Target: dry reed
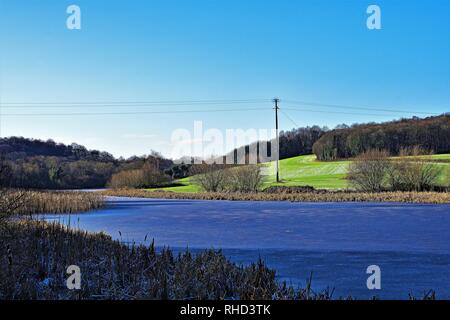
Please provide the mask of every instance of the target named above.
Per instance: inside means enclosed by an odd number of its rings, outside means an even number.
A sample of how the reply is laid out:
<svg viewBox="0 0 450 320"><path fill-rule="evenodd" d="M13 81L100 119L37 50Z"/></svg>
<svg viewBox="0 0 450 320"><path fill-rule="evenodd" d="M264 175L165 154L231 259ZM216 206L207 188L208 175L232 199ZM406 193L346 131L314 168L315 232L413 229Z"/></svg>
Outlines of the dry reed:
<svg viewBox="0 0 450 320"><path fill-rule="evenodd" d="M24 195L21 205L12 213L19 214L28 214L51 213L59 214L62 213L68 213L85 212L87 211L101 208L104 204L103 197L100 195L95 193L81 192L59 192L27 191L16 191L24 194ZM14 196L14 192L11 192L9 196Z"/></svg>
<svg viewBox="0 0 450 320"><path fill-rule="evenodd" d="M280 201L303 202L384 202L407 203L440 204L446 204L450 203L450 193L426 192L387 192L371 193L347 191L318 191L295 193L284 192L278 193L268 193L264 192L258 193L179 193L171 192L125 189L123 190L110 190L102 191L101 194L107 196L133 197L163 199L181 199L204 200L254 201Z"/></svg>
<svg viewBox="0 0 450 320"><path fill-rule="evenodd" d="M14 222L10 221L3 225L0 234L0 300L11 299L173 299L215 300L237 298L247 300L294 299L298 298L319 299L331 299L327 293L316 294L311 291L297 291L285 285L279 285L275 279L275 272L267 268L263 261L246 267L238 266L226 259L222 252L209 250L194 255L187 251L176 256L168 248L157 252L153 242L148 246L125 245L113 240L105 234L92 234L75 230L70 230L59 224L51 224L40 221L24 221ZM71 265L80 266L82 279L81 290L77 291L68 290L66 286L66 268Z"/></svg>

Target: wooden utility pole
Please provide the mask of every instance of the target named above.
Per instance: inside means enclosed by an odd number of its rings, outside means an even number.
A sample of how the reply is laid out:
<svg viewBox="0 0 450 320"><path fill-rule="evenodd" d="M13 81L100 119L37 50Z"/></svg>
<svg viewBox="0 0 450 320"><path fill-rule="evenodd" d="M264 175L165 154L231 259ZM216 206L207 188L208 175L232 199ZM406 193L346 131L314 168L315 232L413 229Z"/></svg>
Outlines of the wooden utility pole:
<svg viewBox="0 0 450 320"><path fill-rule="evenodd" d="M279 130L278 119L278 115L279 105L278 107L279 100L280 99L276 98L273 100L275 104L275 110L276 130L276 137L277 153L276 158L277 156L276 163L276 182L278 183L280 182L279 171L279 160L280 156L279 151L280 151L279 146Z"/></svg>

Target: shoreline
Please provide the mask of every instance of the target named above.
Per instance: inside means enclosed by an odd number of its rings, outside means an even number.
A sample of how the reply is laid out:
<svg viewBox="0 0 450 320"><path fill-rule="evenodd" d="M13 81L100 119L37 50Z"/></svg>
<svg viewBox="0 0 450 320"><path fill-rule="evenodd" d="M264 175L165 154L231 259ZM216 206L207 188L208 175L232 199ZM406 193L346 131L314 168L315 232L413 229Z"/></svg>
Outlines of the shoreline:
<svg viewBox="0 0 450 320"><path fill-rule="evenodd" d="M450 204L450 193L426 192L392 192L370 193L343 191L322 191L299 193L196 193L180 193L160 191L153 191L130 189L123 189L121 190L109 190L98 192L97 193L103 196L125 197L134 198L167 199L191 200L240 201L278 201L316 203L325 202L333 202L337 203L354 202L396 203L403 204L409 203L414 204Z"/></svg>

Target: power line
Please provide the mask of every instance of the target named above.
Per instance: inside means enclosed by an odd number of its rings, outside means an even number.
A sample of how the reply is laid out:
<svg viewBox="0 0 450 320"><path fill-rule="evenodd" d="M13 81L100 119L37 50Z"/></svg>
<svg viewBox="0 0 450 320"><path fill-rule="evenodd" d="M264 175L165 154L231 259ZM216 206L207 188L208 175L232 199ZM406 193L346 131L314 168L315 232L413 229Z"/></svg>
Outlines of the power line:
<svg viewBox="0 0 450 320"><path fill-rule="evenodd" d="M216 105L257 104L273 101L269 99L217 99L213 100L206 100L140 101L129 101L89 102L87 101L79 102L6 102L2 101L1 108L5 109L34 108L117 108L122 107L145 108L175 106ZM440 114L429 112L399 110L368 107L361 107L346 105L321 103L296 100L282 100L288 104L282 109L300 112L330 114L373 116L381 117L388 116L398 116L394 113L403 113L435 115ZM258 108L253 108L196 110L138 111L100 112L78 112L56 113L52 112L44 113L3 113L2 116L11 117L56 116L84 116L129 115L162 114L212 113L266 110L266 108ZM360 110L365 111L374 111L378 113L360 113L354 112L330 111L302 108L298 108L299 105L306 106L313 106L331 108ZM298 126L292 118L287 113L280 110L294 125Z"/></svg>
<svg viewBox="0 0 450 320"><path fill-rule="evenodd" d="M383 114L377 113L379 114L361 113L351 112L331 111L315 110L311 109L293 108L282 108L285 110L297 111L314 113L331 114L335 114L354 115L373 116L381 117L392 116L399 116L395 114L386 114L388 113Z"/></svg>
<svg viewBox="0 0 450 320"><path fill-rule="evenodd" d="M2 102L1 108L6 109L51 108L111 108L130 107L143 108L156 107L179 106L212 105L258 104L273 101L269 99L215 99L213 100L175 100L171 101L167 100L155 101L118 101L88 102L89 101L78 102ZM328 104L309 101L291 100L282 100L287 103L286 107L294 107L289 110L298 111L320 113L345 114L350 115L361 115L380 116L380 113L389 113L389 115L396 116L395 113L438 115L438 113L419 111L411 111L386 108L364 107L336 104ZM378 114L357 113L329 111L324 111L309 109L300 109L295 107L300 106L313 106L329 108L347 109L378 112ZM105 112L104 115L121 114L138 114L135 112L123 112L119 113ZM89 115L86 113L72 113L66 115ZM174 113L185 113L188 111L171 111ZM20 114L8 114L11 116L19 116ZM92 113L92 115L101 115L100 111L99 113ZM46 113L45 115L53 115L53 113ZM32 114L22 114L28 116ZM200 111L191 111L194 112L202 112ZM162 112L154 112L157 113L164 113ZM283 109L288 110L288 108Z"/></svg>
<svg viewBox="0 0 450 320"><path fill-rule="evenodd" d="M239 109L223 109L201 110L188 110L166 111L146 111L138 112L140 111L120 112L91 112L87 113L83 112L71 113L30 113L2 114L2 116L15 117L19 117L24 116L28 117L37 116L92 116L115 115L135 115L158 114L176 114L199 113L210 113L233 112L251 111L262 110L267 110L267 108L241 108Z"/></svg>
<svg viewBox="0 0 450 320"><path fill-rule="evenodd" d="M288 114L283 110L285 109L279 109L281 113L283 113L288 120L293 123L295 127L300 127Z"/></svg>
<svg viewBox="0 0 450 320"><path fill-rule="evenodd" d="M40 105L41 104L94 104L99 103L99 104L132 103L156 104L167 103L207 103L222 102L226 103L231 102L264 102L271 101L271 99L204 99L190 100L184 99L186 100L144 100L136 101L138 100L130 101L111 101L107 102L103 101L87 102L89 101L65 102L58 102L52 101L46 102L40 101L42 102L10 102L7 104L32 104L30 105L36 104Z"/></svg>
<svg viewBox="0 0 450 320"><path fill-rule="evenodd" d="M347 105L333 104L329 104L313 102L308 101L290 100L282 100L289 104L299 105L304 106L316 106L328 108L349 109L369 111L385 112L396 113L421 114L432 115L439 115L439 113L428 112L422 111L413 111L407 110L393 109L386 107L382 108L372 107L363 107Z"/></svg>
<svg viewBox="0 0 450 320"><path fill-rule="evenodd" d="M162 111L138 111L116 112L78 112L56 113L2 113L2 117L31 117L35 116L39 117L50 116L97 116L120 115L136 115L159 114L178 114L201 113L215 113L230 112L253 111L267 110L267 108L242 108L238 109L220 109L198 110L184 110ZM295 112L302 112L313 113L330 114L353 115L382 117L391 116L398 116L394 114L379 114L361 113L351 112L331 111L327 111L299 108L288 108L290 107L281 109L283 110L289 110ZM287 113L283 112L284 115L289 118L295 125L295 122Z"/></svg>
<svg viewBox="0 0 450 320"><path fill-rule="evenodd" d="M246 104L257 104L272 101L268 99L243 99L239 100L235 99L236 100L189 100L167 101L134 101L94 102L33 102L35 103L27 102L4 102L2 106L9 108L40 108L45 107L45 108L88 107L125 107L134 106L139 107L162 106L183 106L206 105L223 105Z"/></svg>

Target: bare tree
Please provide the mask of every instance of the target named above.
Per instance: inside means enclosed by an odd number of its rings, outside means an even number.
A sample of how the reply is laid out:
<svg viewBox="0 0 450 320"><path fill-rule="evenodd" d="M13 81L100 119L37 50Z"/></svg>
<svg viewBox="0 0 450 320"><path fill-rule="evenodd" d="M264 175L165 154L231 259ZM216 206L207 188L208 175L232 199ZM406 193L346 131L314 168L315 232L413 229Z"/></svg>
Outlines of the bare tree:
<svg viewBox="0 0 450 320"><path fill-rule="evenodd" d="M148 162L147 162L143 165L142 169L145 183L150 187L157 187L162 186L171 182L171 177L166 174L159 169L157 164L156 166Z"/></svg>
<svg viewBox="0 0 450 320"><path fill-rule="evenodd" d="M357 157L352 163L349 168L349 172L348 177L352 185L358 190L369 192L378 192L384 189L385 178L387 170L389 167L388 151L373 149L365 152Z"/></svg>
<svg viewBox="0 0 450 320"><path fill-rule="evenodd" d="M191 179L205 191L210 192L219 192L225 190L226 180L226 173L224 165L212 164L202 163L204 164L195 165L191 167L191 174L193 175Z"/></svg>
<svg viewBox="0 0 450 320"><path fill-rule="evenodd" d="M421 156L428 154L430 153L419 147L414 147L411 149L402 149L400 152L400 158L391 161L387 173L387 178L390 188L394 190L409 191L427 191L432 190L437 186L439 177L440 177L444 168Z"/></svg>
<svg viewBox="0 0 450 320"><path fill-rule="evenodd" d="M228 187L231 191L238 192L244 192L248 193L253 192L258 192L262 184L262 177L260 167L256 165L248 165L234 168L228 170L228 177L227 181Z"/></svg>

